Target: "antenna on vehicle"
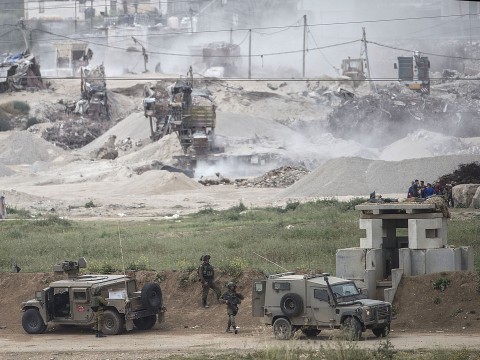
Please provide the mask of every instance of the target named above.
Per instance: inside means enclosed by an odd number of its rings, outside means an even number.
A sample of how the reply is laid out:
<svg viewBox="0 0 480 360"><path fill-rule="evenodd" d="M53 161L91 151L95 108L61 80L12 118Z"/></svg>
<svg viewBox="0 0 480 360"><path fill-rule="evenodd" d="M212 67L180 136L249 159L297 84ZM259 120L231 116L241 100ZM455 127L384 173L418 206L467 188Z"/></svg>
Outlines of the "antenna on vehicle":
<svg viewBox="0 0 480 360"><path fill-rule="evenodd" d="M126 298L125 299L126 303L128 301L128 297L127 280L125 266L123 251L122 241L120 233L120 228L119 221L117 221L118 232L120 248L122 264L124 278L125 290Z"/></svg>
<svg viewBox="0 0 480 360"><path fill-rule="evenodd" d="M265 260L277 266L283 270L284 270L288 272L289 270L270 260L260 255L255 252L252 252L252 253Z"/></svg>

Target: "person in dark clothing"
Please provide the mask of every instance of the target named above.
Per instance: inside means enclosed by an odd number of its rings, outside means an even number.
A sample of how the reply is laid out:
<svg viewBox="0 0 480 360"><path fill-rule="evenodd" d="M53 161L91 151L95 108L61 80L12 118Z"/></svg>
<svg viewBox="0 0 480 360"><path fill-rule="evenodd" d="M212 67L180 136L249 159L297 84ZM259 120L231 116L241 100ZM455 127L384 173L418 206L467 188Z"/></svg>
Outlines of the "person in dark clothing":
<svg viewBox="0 0 480 360"><path fill-rule="evenodd" d="M198 269L199 282L200 280L202 287L202 305L204 308L208 308L207 299L210 287L215 293L217 297L217 301L219 301L221 295L221 291L217 286L214 281L214 271L213 266L209 263L210 255L205 255L201 257L202 263Z"/></svg>
<svg viewBox="0 0 480 360"><path fill-rule="evenodd" d="M227 285L228 290L221 297L222 301L223 299L227 305L227 311L228 319L226 331L227 333L231 333L231 327L236 335L238 332L238 328L236 322L236 316L238 312L238 306L245 297L241 294L236 292L237 285L233 282L229 282Z"/></svg>
<svg viewBox="0 0 480 360"><path fill-rule="evenodd" d="M420 191L419 187L420 187L418 178L416 179L412 185L412 193L414 198L416 198L420 197Z"/></svg>
<svg viewBox="0 0 480 360"><path fill-rule="evenodd" d="M424 197L427 198L431 197L431 196L435 195L435 191L431 184L429 183L427 183L427 185L424 191Z"/></svg>

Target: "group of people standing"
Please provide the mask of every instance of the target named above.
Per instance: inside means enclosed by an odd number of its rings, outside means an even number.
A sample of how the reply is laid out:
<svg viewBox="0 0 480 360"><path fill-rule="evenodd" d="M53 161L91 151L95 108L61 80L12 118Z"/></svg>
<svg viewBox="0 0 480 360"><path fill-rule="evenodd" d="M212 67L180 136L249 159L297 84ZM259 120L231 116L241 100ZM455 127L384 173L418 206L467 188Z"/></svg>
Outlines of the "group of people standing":
<svg viewBox="0 0 480 360"><path fill-rule="evenodd" d="M205 308L209 308L207 301L209 290L211 289L215 292L218 303L223 303L227 305L227 312L228 318L226 332L231 334L232 330L236 335L238 332L238 327L236 323L236 316L238 312L238 306L244 298L244 296L237 292L237 285L231 281L226 284L227 291L221 295L221 291L216 284L214 280L214 271L213 267L210 263L210 255L204 255L200 258L202 262L198 269L198 275L202 288L202 306Z"/></svg>
<svg viewBox="0 0 480 360"><path fill-rule="evenodd" d="M454 202L452 194L452 189L455 183L443 185L439 180L432 183L434 184L428 183L425 184L424 180L420 181L417 179L412 181L411 185L408 190L407 194L407 198L421 198L426 199L433 196L443 196L448 206L454 208Z"/></svg>

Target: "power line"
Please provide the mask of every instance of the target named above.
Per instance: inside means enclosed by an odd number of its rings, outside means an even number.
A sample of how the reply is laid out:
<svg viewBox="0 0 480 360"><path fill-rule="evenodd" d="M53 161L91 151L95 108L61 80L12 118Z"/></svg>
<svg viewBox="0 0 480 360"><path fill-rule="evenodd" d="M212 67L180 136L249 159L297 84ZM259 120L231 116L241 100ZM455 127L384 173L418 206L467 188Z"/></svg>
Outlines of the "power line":
<svg viewBox="0 0 480 360"><path fill-rule="evenodd" d="M459 59L462 60L471 60L480 61L480 58L473 58L458 56L439 54L421 51L422 54L428 55L445 58ZM379 43L371 41L367 41L367 43L370 43L378 46L395 50L397 50L409 52L414 52L415 50L410 49L406 49Z"/></svg>

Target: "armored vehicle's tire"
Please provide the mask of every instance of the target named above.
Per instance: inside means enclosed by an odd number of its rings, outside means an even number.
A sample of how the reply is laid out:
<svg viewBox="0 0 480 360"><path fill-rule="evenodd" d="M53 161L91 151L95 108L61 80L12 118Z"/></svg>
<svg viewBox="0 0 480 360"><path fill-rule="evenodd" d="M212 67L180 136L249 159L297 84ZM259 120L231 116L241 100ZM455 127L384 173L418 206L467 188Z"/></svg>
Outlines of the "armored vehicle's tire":
<svg viewBox="0 0 480 360"><path fill-rule="evenodd" d="M376 328L372 329L373 334L377 337L386 337L389 333L389 326L387 326L380 328Z"/></svg>
<svg viewBox="0 0 480 360"><path fill-rule="evenodd" d="M102 332L107 335L115 335L119 334L123 331L124 321L123 317L115 310L106 310L104 311Z"/></svg>
<svg viewBox="0 0 480 360"><path fill-rule="evenodd" d="M287 340L291 338L292 336L292 326L289 320L285 318L280 318L276 319L273 325L273 330L275 338L279 340Z"/></svg>
<svg viewBox="0 0 480 360"><path fill-rule="evenodd" d="M362 329L360 321L356 318L352 316L350 316L345 319L342 325L342 328L348 340L357 341L361 338Z"/></svg>
<svg viewBox="0 0 480 360"><path fill-rule="evenodd" d="M137 319L134 319L133 322L137 329L142 330L148 330L152 328L155 324L157 319L155 314L149 316Z"/></svg>
<svg viewBox="0 0 480 360"><path fill-rule="evenodd" d="M286 316L293 317L300 315L303 311L303 301L300 295L293 293L288 293L281 298L280 305L281 310Z"/></svg>
<svg viewBox="0 0 480 360"><path fill-rule="evenodd" d="M150 310L157 311L162 305L162 294L160 286L156 283L148 283L143 286L141 293L141 297L142 305L146 308Z"/></svg>
<svg viewBox="0 0 480 360"><path fill-rule="evenodd" d="M44 322L38 310L34 308L30 308L25 311L22 317L22 325L25 331L30 334L37 334L45 332L47 326Z"/></svg>
<svg viewBox="0 0 480 360"><path fill-rule="evenodd" d="M306 328L301 330L303 334L307 337L316 337L319 333L320 335L321 330L313 328Z"/></svg>

